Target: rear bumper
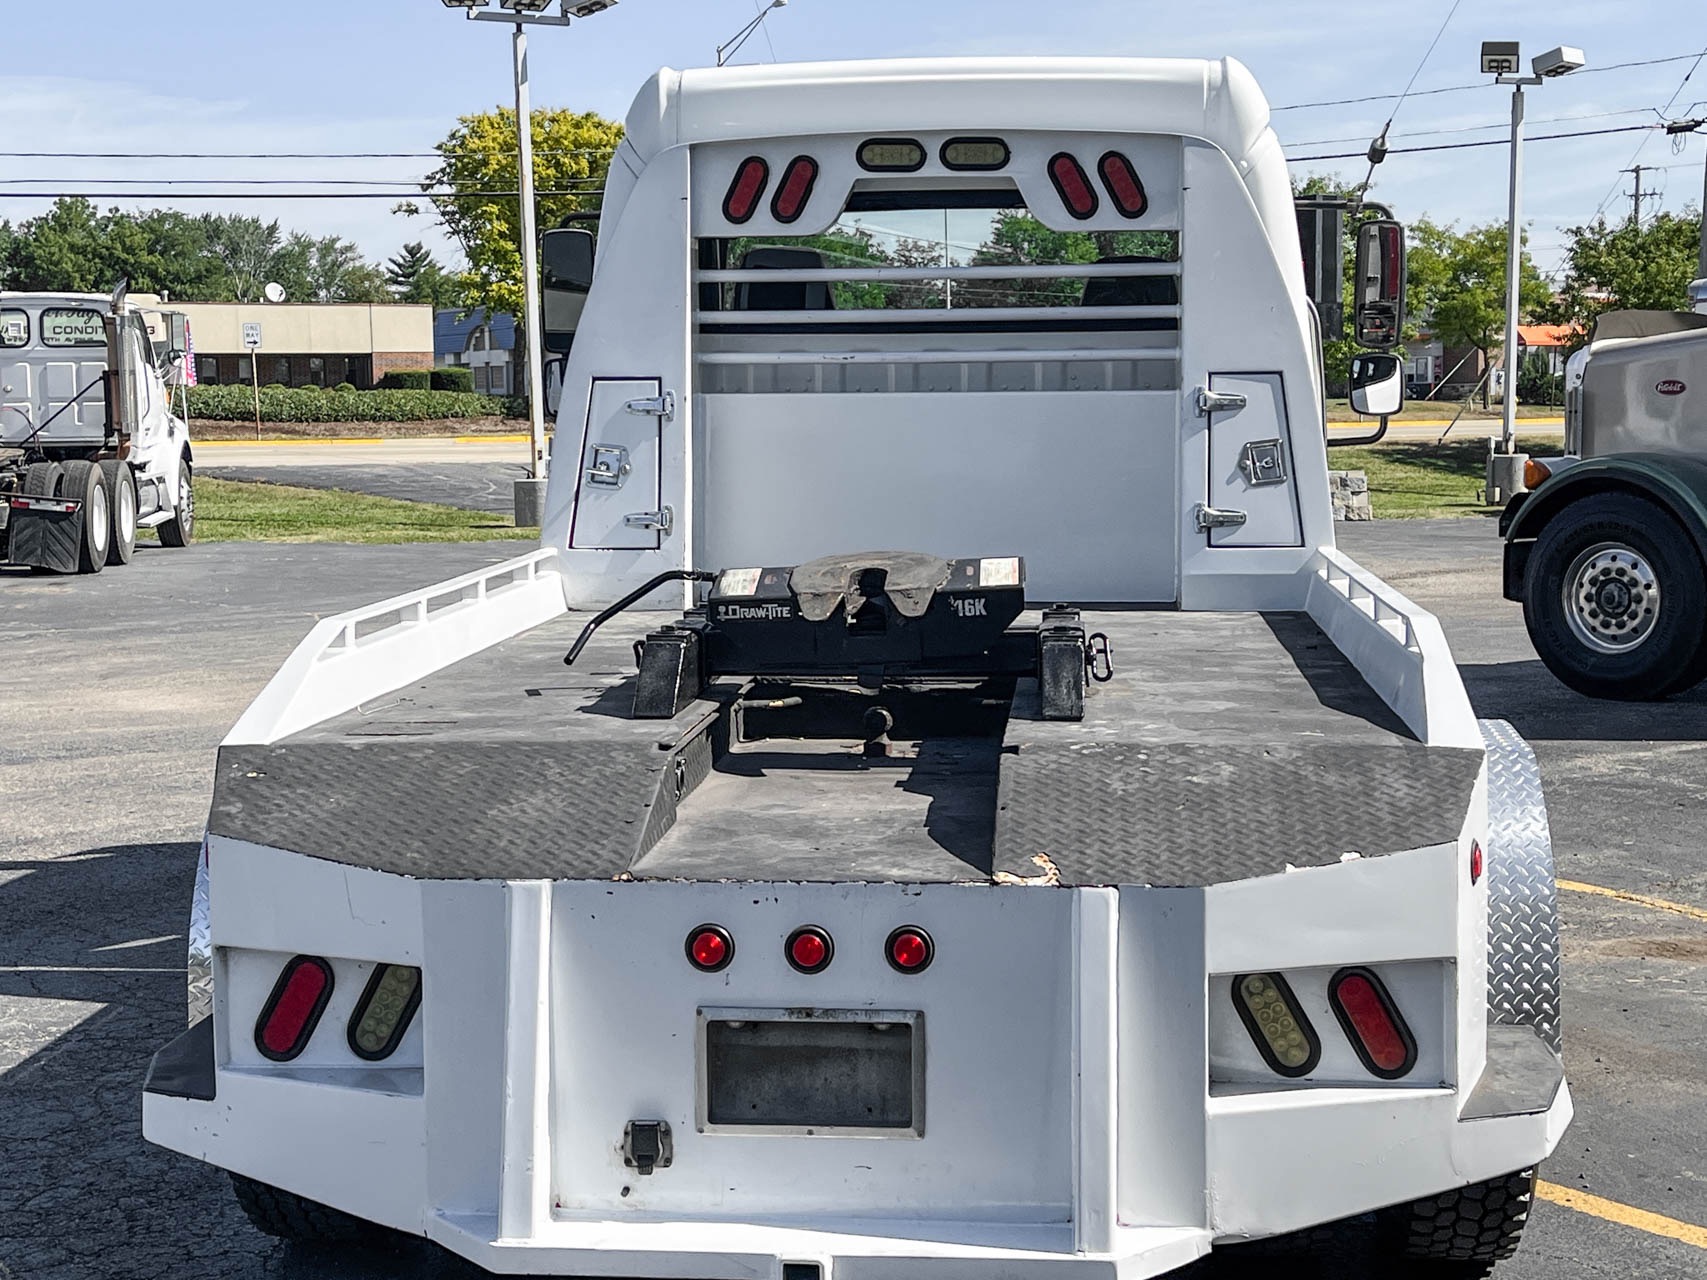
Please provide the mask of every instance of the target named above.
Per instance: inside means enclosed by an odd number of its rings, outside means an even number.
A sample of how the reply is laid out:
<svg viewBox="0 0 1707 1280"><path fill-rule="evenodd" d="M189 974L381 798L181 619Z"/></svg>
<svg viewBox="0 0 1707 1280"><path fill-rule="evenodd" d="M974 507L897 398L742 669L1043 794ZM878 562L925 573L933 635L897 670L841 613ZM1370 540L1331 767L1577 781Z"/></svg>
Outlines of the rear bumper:
<svg viewBox="0 0 1707 1280"><path fill-rule="evenodd" d="M1572 1113L1556 1057L1529 1033L1485 1026L1485 975L1460 939L1487 933L1452 846L1200 889L435 882L358 869L214 837L211 855L215 1014L160 1053L143 1099L148 1140L378 1223L426 1236L496 1273L803 1280L794 1263L857 1277L1033 1276L1056 1271L1139 1278L1173 1271L1220 1241L1277 1235L1531 1167L1554 1149ZM826 1008L918 1009L927 1027L927 1127L917 1139L725 1134L695 1124L692 1026L696 1011L793 1008L809 1001ZM1257 1076L1214 1051L1229 974L1272 968L1307 975L1354 961L1387 971L1430 1040L1429 1076L1394 1086L1342 1069L1308 1085ZM310 1052L286 1065L258 1060L244 991L296 952L333 957L343 977ZM361 1064L339 1046L362 966L379 959L423 968L422 1030L390 1064ZM676 1163L645 1178L623 1167L620 1144L625 1118L664 1117L676 1131ZM934 932L938 959L917 979L893 975L874 948L901 915ZM780 960L784 924L810 918L838 937L837 962L818 978L795 974ZM737 936L740 962L721 974L694 974L683 964L682 939L700 921L716 919Z"/></svg>

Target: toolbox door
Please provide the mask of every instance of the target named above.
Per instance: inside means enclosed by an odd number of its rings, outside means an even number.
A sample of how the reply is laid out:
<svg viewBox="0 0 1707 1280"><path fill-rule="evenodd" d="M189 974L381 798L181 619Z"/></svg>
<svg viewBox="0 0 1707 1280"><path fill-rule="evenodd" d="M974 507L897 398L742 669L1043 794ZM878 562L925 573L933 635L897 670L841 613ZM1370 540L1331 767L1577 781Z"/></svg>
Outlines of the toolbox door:
<svg viewBox="0 0 1707 1280"><path fill-rule="evenodd" d="M1283 381L1279 373L1239 374L1211 374L1208 387L1214 395L1210 417L1208 507L1213 515L1204 528L1210 547L1285 547L1303 544Z"/></svg>
<svg viewBox="0 0 1707 1280"><path fill-rule="evenodd" d="M658 378L598 379L592 382L569 544L573 549L658 550L673 532L674 515L662 501L660 457L663 427L671 408Z"/></svg>

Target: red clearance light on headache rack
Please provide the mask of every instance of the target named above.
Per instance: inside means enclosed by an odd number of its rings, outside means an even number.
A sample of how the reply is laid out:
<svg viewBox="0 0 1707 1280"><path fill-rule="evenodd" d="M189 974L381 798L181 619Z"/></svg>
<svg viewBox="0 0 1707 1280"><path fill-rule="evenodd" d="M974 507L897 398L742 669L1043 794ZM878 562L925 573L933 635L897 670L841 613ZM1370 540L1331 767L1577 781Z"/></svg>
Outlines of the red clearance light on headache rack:
<svg viewBox="0 0 1707 1280"><path fill-rule="evenodd" d="M1094 216L1098 208L1098 198L1083 168L1071 153L1062 152L1055 155L1048 163L1049 176L1068 212L1076 219L1085 220Z"/></svg>
<svg viewBox="0 0 1707 1280"><path fill-rule="evenodd" d="M810 157L802 155L791 160L785 171L772 202L771 211L776 221L786 224L796 221L804 211L818 174L818 163Z"/></svg>
<svg viewBox="0 0 1707 1280"><path fill-rule="evenodd" d="M768 182L769 170L765 160L757 155L746 159L739 165L723 202L723 215L730 223L740 224L747 222L755 212Z"/></svg>
<svg viewBox="0 0 1707 1280"><path fill-rule="evenodd" d="M1124 217L1135 219L1143 215L1148 209L1147 195L1135 168L1127 157L1119 152L1109 151L1099 161L1098 168L1104 185L1117 208Z"/></svg>
<svg viewBox="0 0 1707 1280"><path fill-rule="evenodd" d="M262 1009L255 1026L254 1039L259 1052L272 1061L283 1062L296 1058L307 1045L330 998L334 983L333 971L326 961L318 957L299 955L287 962Z"/></svg>
<svg viewBox="0 0 1707 1280"><path fill-rule="evenodd" d="M934 944L929 934L921 928L914 926L903 926L894 930L886 940L885 953L889 963L897 971L908 974L918 973L928 967L934 958Z"/></svg>
<svg viewBox="0 0 1707 1280"><path fill-rule="evenodd" d="M1366 1069L1382 1079L1398 1079L1409 1073L1416 1063L1417 1047L1414 1038L1379 978L1367 968L1354 967L1339 970L1329 982L1329 1000L1339 1022Z"/></svg>
<svg viewBox="0 0 1707 1280"><path fill-rule="evenodd" d="M1470 878L1473 886L1478 883L1483 873L1484 865L1483 851L1478 841L1473 840L1470 861Z"/></svg>
<svg viewBox="0 0 1707 1280"><path fill-rule="evenodd" d="M819 927L808 925L799 928L789 935L785 945L785 954L791 966L801 973L814 974L826 969L833 958L834 948L833 941L827 931Z"/></svg>
<svg viewBox="0 0 1707 1280"><path fill-rule="evenodd" d="M717 924L703 924L690 931L688 935L685 948L688 959L693 966L703 972L714 973L725 969L732 960L734 952L734 942L728 930Z"/></svg>

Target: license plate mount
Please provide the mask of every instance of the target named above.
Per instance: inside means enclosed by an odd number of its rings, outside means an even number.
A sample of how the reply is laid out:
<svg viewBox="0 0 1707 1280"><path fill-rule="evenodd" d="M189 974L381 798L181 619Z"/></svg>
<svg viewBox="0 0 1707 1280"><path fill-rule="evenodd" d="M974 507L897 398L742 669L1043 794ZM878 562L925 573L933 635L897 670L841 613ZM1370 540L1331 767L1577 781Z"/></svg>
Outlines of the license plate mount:
<svg viewBox="0 0 1707 1280"><path fill-rule="evenodd" d="M808 1009L700 1009L697 1030L697 1125L701 1132L814 1136L921 1137L924 1131L924 1023L919 1011Z"/></svg>

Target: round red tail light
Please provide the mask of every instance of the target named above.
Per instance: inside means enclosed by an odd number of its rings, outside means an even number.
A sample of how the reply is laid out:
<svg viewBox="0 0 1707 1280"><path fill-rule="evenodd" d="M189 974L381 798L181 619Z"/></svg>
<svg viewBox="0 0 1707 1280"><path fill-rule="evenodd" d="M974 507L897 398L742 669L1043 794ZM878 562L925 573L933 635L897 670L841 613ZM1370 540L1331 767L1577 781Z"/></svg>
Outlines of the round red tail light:
<svg viewBox="0 0 1707 1280"><path fill-rule="evenodd" d="M1483 872L1483 854L1479 841L1473 841L1470 862L1470 879L1473 886L1479 882Z"/></svg>
<svg viewBox="0 0 1707 1280"><path fill-rule="evenodd" d="M702 924L689 932L685 948L688 959L694 967L704 972L717 972L727 967L733 959L734 943L729 931L717 924Z"/></svg>
<svg viewBox="0 0 1707 1280"><path fill-rule="evenodd" d="M790 934L786 942L785 953L790 965L799 972L807 974L817 973L828 967L833 957L833 941L826 931L816 926L803 926Z"/></svg>
<svg viewBox="0 0 1707 1280"><path fill-rule="evenodd" d="M930 936L924 929L913 926L903 926L891 932L886 943L886 956L891 966L901 973L917 973L928 967L934 957L934 945Z"/></svg>

